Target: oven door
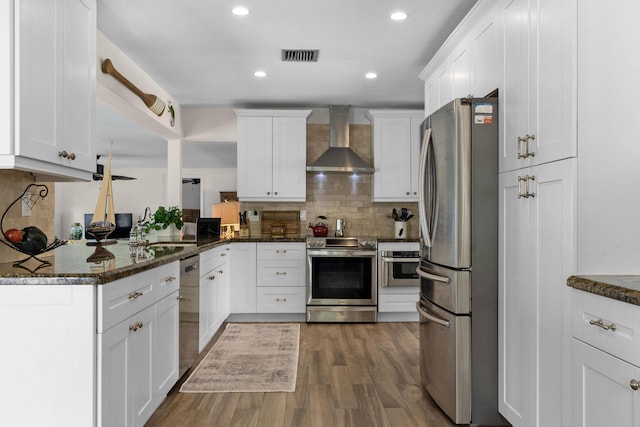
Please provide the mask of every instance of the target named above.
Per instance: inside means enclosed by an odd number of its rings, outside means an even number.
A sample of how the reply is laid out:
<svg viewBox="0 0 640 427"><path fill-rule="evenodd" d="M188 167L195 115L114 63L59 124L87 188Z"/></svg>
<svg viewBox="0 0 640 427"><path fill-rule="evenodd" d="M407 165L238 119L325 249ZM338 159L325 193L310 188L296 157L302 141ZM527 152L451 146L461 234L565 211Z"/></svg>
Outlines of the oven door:
<svg viewBox="0 0 640 427"><path fill-rule="evenodd" d="M382 252L380 263L380 287L418 287L420 284L420 279L417 271L420 262L420 258L394 257L392 252Z"/></svg>
<svg viewBox="0 0 640 427"><path fill-rule="evenodd" d="M307 249L307 305L377 305L376 251L340 249Z"/></svg>

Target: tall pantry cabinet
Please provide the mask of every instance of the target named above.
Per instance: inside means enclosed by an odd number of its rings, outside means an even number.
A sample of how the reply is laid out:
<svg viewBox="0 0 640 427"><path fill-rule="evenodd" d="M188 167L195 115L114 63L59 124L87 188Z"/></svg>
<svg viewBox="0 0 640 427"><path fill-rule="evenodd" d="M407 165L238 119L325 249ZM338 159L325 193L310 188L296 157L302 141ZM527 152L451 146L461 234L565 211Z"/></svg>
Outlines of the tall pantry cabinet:
<svg viewBox="0 0 640 427"><path fill-rule="evenodd" d="M450 80L454 86L452 94L461 95L456 86L467 82L456 82L456 69L464 64L472 77L468 84L473 96L485 96L490 88L498 89L500 117L499 202L499 302L499 411L513 426L571 425L570 293L565 280L576 271L577 117L576 102L577 8L575 0L544 1L522 0L484 1L480 0L438 52L424 73L427 114L451 99L442 99L443 90L435 91L431 82L441 80L443 66L450 68ZM430 93L439 95L436 101L429 99ZM461 60L463 53L469 57L468 63ZM493 65L485 59L498 58Z"/></svg>

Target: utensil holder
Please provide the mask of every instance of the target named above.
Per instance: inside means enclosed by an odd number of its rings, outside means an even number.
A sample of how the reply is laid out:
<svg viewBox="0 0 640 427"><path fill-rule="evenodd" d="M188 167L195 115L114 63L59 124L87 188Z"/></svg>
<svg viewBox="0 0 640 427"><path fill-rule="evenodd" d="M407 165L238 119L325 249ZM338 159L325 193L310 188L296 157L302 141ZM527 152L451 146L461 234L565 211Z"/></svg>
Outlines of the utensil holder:
<svg viewBox="0 0 640 427"><path fill-rule="evenodd" d="M394 224L394 235L395 239L406 239L407 232L406 227L406 222L402 221L396 221Z"/></svg>

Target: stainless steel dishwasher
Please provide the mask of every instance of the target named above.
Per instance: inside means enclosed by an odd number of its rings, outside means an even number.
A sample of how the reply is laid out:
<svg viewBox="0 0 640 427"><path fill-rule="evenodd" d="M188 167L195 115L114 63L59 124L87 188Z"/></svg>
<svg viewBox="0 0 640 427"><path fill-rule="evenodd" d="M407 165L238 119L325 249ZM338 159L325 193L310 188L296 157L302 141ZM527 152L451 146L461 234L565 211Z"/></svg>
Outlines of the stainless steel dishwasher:
<svg viewBox="0 0 640 427"><path fill-rule="evenodd" d="M180 272L179 313L179 376L181 377L192 365L199 353L199 254L180 260Z"/></svg>

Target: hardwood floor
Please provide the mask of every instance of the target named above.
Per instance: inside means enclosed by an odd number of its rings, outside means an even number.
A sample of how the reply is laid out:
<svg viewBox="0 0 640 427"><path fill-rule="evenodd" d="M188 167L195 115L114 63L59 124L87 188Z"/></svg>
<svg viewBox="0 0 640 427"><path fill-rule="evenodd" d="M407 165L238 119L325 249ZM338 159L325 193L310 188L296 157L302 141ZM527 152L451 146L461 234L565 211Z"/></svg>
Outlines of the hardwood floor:
<svg viewBox="0 0 640 427"><path fill-rule="evenodd" d="M310 427L363 427L384 426L449 427L454 426L426 394L420 386L418 358L418 323L335 324L301 323L300 338L300 350L296 389L294 393L215 393L205 394L179 393L177 385L149 421L146 426L205 426L272 427L281 426ZM220 331L203 353L202 358L219 335Z"/></svg>

